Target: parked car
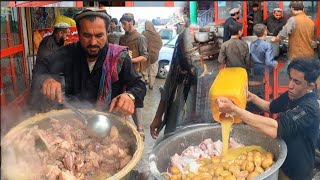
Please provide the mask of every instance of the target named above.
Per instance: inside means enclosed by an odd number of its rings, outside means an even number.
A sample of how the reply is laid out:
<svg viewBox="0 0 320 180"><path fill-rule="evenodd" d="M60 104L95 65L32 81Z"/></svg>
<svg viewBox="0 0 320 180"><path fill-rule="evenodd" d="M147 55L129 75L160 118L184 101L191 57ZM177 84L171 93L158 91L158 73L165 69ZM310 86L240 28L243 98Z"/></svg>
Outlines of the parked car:
<svg viewBox="0 0 320 180"><path fill-rule="evenodd" d="M157 77L165 79L166 78L169 71L169 69L173 54L176 41L178 37L178 35L175 36L165 44L164 44L159 53L159 57L158 61L159 65L157 76Z"/></svg>
<svg viewBox="0 0 320 180"><path fill-rule="evenodd" d="M159 30L159 31L163 44L165 44L177 35L177 28L175 27L166 27L168 28L163 28Z"/></svg>

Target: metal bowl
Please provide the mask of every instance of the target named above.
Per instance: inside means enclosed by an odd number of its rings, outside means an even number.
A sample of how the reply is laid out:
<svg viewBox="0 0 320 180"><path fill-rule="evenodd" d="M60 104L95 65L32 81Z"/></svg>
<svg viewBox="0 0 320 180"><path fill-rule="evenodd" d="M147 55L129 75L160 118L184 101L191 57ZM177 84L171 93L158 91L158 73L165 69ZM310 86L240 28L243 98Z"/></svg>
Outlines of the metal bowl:
<svg viewBox="0 0 320 180"><path fill-rule="evenodd" d="M83 109L81 111L88 115L99 114L105 115L111 120L113 125L117 127L123 139L129 142L129 148L132 154L132 158L127 165L115 174L107 179L114 180L125 179L131 171L140 160L142 156L144 148L144 143L141 137L134 126L126 120L112 114L100 112L93 110L87 110ZM37 125L42 129L49 128L50 122L50 117L57 119L61 121L66 121L72 118L77 117L71 110L67 109L68 110L54 110L47 113L39 114L26 120L25 120L10 130L1 140L1 144L2 160L5 160L6 156L4 156L7 146L17 133L25 128L32 127ZM1 177L5 179L12 179L5 176L4 177L2 172ZM4 173L11 177L10 172ZM15 177L14 173L12 176ZM0 170L3 171L3 169Z"/></svg>
<svg viewBox="0 0 320 180"><path fill-rule="evenodd" d="M221 140L221 125L209 125L207 126L200 126L196 127L186 128L187 131L182 131L166 139L157 145L153 150L149 157L149 164L150 170L153 176L157 179L161 180L165 179L161 176L161 172L166 172L168 166L170 161L170 157L176 153L181 154L188 146L192 146L199 145L201 141L205 139L210 138L214 141ZM242 125L238 124L233 126L233 131L232 129L231 135L236 141L242 143L246 145L258 145L264 148L264 149L273 153L275 157L276 161L269 170L256 177L256 179L277 180L278 178L279 169L285 160L287 153L287 146L283 140L273 139L266 136L247 125Z"/></svg>

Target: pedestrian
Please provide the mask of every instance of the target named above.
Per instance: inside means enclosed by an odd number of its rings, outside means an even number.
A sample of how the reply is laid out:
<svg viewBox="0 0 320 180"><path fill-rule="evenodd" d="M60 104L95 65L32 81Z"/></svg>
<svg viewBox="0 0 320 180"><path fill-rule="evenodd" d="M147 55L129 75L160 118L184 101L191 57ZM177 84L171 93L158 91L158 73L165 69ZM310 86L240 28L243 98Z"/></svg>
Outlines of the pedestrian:
<svg viewBox="0 0 320 180"><path fill-rule="evenodd" d="M278 63L274 58L272 45L267 40L266 42L267 32L267 27L263 24L256 24L253 29L254 33L258 38L257 40L253 41L250 45L250 52L251 58L253 61L253 74L256 80L261 81L263 80L265 69L267 67L273 68L272 69L277 67Z"/></svg>
<svg viewBox="0 0 320 180"><path fill-rule="evenodd" d="M252 76L250 76L249 80L251 84L248 89L255 94L257 94L259 97L264 99L264 84L265 68L267 67L271 69L275 69L277 67L278 63L274 58L272 44L266 41L267 31L267 27L263 24L256 24L253 29L254 34L258 37L258 39L252 42L250 46L250 55L253 62L253 72ZM254 112L258 112L259 110L260 109L255 106L251 104L253 103L248 103L247 106L249 111Z"/></svg>
<svg viewBox="0 0 320 180"><path fill-rule="evenodd" d="M144 76L148 77L149 89L153 89L154 84L156 76L158 72L158 64L159 52L163 45L162 40L160 34L156 30L151 21L146 21L145 24L145 29L142 33L146 38L148 46L148 50L149 56L147 62L143 62L141 63L142 67L142 72Z"/></svg>
<svg viewBox="0 0 320 180"><path fill-rule="evenodd" d="M229 14L232 16L230 17L225 21L224 26L223 42L225 42L231 38L231 35L229 29L229 24L232 22L237 21L240 17L241 10L238 8L232 8L234 9L230 10Z"/></svg>
<svg viewBox="0 0 320 180"><path fill-rule="evenodd" d="M279 41L284 39L288 37L289 41L288 58L289 62L297 58L312 59L314 58L314 50L312 45L314 38L314 22L305 14L303 1L291 1L289 6L293 15L287 22L280 32L279 32L277 36L271 38L271 41Z"/></svg>
<svg viewBox="0 0 320 180"><path fill-rule="evenodd" d="M109 33L117 32L121 32L121 29L119 25L118 27L118 20L116 18L112 18L110 22L110 28Z"/></svg>
<svg viewBox="0 0 320 180"><path fill-rule="evenodd" d="M145 83L147 81L147 77L143 76L141 68L141 64L142 62L146 62L148 58L147 43L146 38L138 32L137 31L134 26L135 24L134 15L131 13L124 13L120 20L122 27L125 31L124 35L120 37L120 41L119 44L125 46L129 47L129 52L131 55L131 60L134 66L135 71L140 75L141 75ZM144 131L141 121L142 123L142 109L140 108L136 108L134 113L132 116L134 122L140 135L144 138Z"/></svg>
<svg viewBox="0 0 320 180"><path fill-rule="evenodd" d="M56 52L60 47L64 46L66 40L68 35L70 34L70 25L66 23L61 22L54 25L54 29L52 34L48 36L45 37L40 43L38 51L37 50L36 64L42 59ZM35 92L34 88L36 88L36 83L35 85L33 80L31 86L31 92L28 98L28 104L31 105L33 111L45 112L49 110L54 107L58 108L59 106L58 102L53 102L49 100L43 96L39 96L38 93L33 93ZM63 79L63 75L60 75L60 78ZM43 102L40 105L39 102Z"/></svg>
<svg viewBox="0 0 320 180"><path fill-rule="evenodd" d="M228 27L231 37L230 39L222 44L221 47L219 54L218 61L224 67L241 67L245 69L249 72L250 68L250 57L248 44L243 40L241 39L243 32L243 25L238 22L234 21L230 23L229 22L229 27Z"/></svg>
<svg viewBox="0 0 320 180"><path fill-rule="evenodd" d="M70 35L70 25L66 23L62 22L55 24L54 27L53 33L50 35L45 37L41 42L38 49L37 54L37 60L47 56L55 52L56 50L64 45L68 35Z"/></svg>
<svg viewBox="0 0 320 180"><path fill-rule="evenodd" d="M79 108L95 108L101 111L106 111L114 113L120 113L123 115L129 115L133 114L135 108L142 108L146 90L145 86L139 75L134 71L133 66L126 47L110 44L107 43L107 34L110 20L109 16L105 10L97 9L85 9L76 14L75 18L77 29L79 36L79 41L62 47L52 54L39 60L36 64L33 75L33 80L36 85L37 94L43 94L50 99L62 103L63 99L62 96L61 83L56 77L63 71L65 78L65 96L71 100ZM126 87L126 91L122 90Z"/></svg>
<svg viewBox="0 0 320 180"><path fill-rule="evenodd" d="M252 14L249 15L248 20L249 18L248 23L248 34L251 35L253 34L253 29L254 25L259 24L257 23L262 23L263 21L263 15L262 11L261 11L258 3L254 3L252 6Z"/></svg>
<svg viewBox="0 0 320 180"><path fill-rule="evenodd" d="M249 92L248 95L248 101L252 102L265 112L278 113L277 120L252 113L238 107L229 99L225 97L218 97L217 101L220 112L228 113L243 120L247 124L253 127L264 134L272 138L280 138L284 140L287 146L287 156L281 168L279 179L304 180L310 180L312 179L315 156L316 140L318 136L319 132L320 112L319 105L317 101L316 95L313 91L315 87L315 83L320 74L320 64L318 60L313 60L297 59L290 63L287 69L289 77L288 91L287 91L271 102L263 100L256 95Z"/></svg>
<svg viewBox="0 0 320 180"><path fill-rule="evenodd" d="M264 23L267 27L268 32L268 36L277 36L280 31L281 31L283 26L285 25L287 21L286 20L283 16L283 10L280 8L276 8L273 10L273 14L267 18L264 22Z"/></svg>

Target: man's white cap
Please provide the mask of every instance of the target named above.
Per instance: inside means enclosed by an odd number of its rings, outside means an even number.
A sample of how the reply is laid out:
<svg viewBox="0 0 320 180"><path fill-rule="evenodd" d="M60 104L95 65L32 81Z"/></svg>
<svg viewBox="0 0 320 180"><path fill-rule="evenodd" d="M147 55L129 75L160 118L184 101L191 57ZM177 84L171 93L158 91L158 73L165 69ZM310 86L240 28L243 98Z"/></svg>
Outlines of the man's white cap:
<svg viewBox="0 0 320 180"><path fill-rule="evenodd" d="M234 8L228 12L230 13L228 14L234 14L240 11L240 8Z"/></svg>
<svg viewBox="0 0 320 180"><path fill-rule="evenodd" d="M273 12L277 11L282 12L284 11L280 8L275 8L274 7Z"/></svg>
<svg viewBox="0 0 320 180"><path fill-rule="evenodd" d="M57 22L54 26L54 28L70 28L71 27L68 23L62 22L58 23Z"/></svg>

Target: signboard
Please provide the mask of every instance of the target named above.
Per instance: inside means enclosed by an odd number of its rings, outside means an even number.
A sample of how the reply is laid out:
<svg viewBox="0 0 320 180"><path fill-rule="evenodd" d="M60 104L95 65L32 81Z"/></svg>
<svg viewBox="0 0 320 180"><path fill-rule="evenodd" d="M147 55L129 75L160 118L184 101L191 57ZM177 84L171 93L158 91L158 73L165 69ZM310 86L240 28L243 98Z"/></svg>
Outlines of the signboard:
<svg viewBox="0 0 320 180"><path fill-rule="evenodd" d="M33 40L34 52L36 55L40 44L44 37L48 36L52 34L54 29L52 28L48 28L44 29L35 29L33 32L34 37ZM78 40L78 35L76 27L71 27L70 30L70 35L68 35L66 41L65 40L65 45L69 44L70 43L77 42Z"/></svg>

